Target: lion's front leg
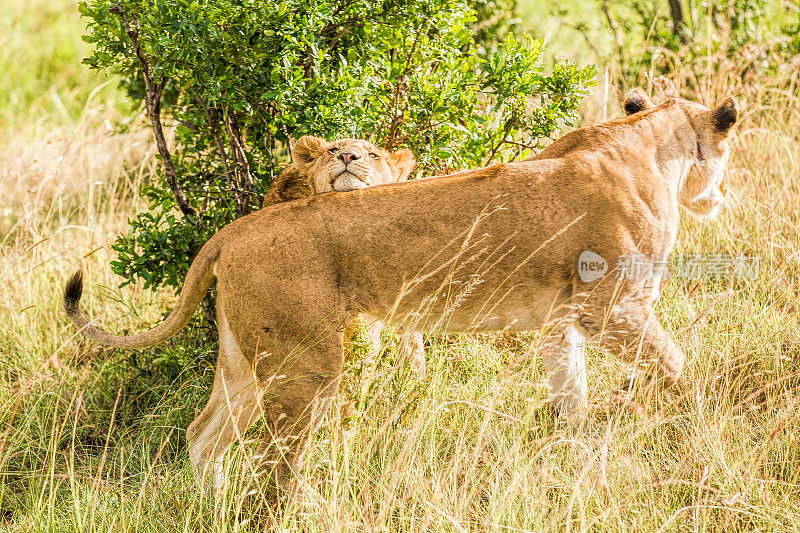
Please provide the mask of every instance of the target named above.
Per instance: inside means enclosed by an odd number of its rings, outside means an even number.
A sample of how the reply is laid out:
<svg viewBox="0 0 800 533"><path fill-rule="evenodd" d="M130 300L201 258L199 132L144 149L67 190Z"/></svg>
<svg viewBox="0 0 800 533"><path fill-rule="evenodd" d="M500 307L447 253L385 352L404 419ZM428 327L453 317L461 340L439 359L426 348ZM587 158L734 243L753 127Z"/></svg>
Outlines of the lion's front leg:
<svg viewBox="0 0 800 533"><path fill-rule="evenodd" d="M401 359L409 362L412 368L418 372L424 374L426 370L426 359L424 339L422 334L418 332L405 332L401 334L399 347Z"/></svg>
<svg viewBox="0 0 800 533"><path fill-rule="evenodd" d="M644 371L639 377L642 384L654 384L661 389L673 386L679 378L683 370L685 357L682 351L675 342L672 335L663 328L653 310L653 303L656 292L652 287L655 282L642 282L632 282L617 286L612 295L598 291L578 305L579 322L603 348L622 357Z"/></svg>
<svg viewBox="0 0 800 533"><path fill-rule="evenodd" d="M411 367L420 373L424 373L426 368L426 361L424 341L421 333L398 330L399 337L399 360L410 363ZM382 352L383 348L381 341L381 334L385 327L385 323L380 320L365 318L366 322L367 335L369 340L369 350L365 362L369 364L374 364Z"/></svg>
<svg viewBox="0 0 800 533"><path fill-rule="evenodd" d="M383 350L383 346L381 340L381 334L385 326L383 322L379 320L367 318L362 315L362 319L366 321L366 329L368 341L369 342L367 355L365 359L365 363L372 365L376 363Z"/></svg>

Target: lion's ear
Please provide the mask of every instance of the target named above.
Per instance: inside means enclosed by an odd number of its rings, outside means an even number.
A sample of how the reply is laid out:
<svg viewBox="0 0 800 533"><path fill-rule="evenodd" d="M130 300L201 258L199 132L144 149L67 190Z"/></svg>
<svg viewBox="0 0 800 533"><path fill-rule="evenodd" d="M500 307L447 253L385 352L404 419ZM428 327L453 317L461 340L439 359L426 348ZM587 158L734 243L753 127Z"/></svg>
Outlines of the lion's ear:
<svg viewBox="0 0 800 533"><path fill-rule="evenodd" d="M393 177L395 181L399 182L407 180L416 163L415 157L411 151L406 149L402 149L390 154L387 158L387 162L390 166Z"/></svg>
<svg viewBox="0 0 800 533"><path fill-rule="evenodd" d="M325 150L329 143L325 139L311 136L302 136L295 144L292 150L292 160L297 169L302 172L308 169L314 162Z"/></svg>
<svg viewBox="0 0 800 533"><path fill-rule="evenodd" d="M727 136L739 117L739 111L737 101L731 97L728 97L717 107L711 112L711 121L716 132L723 136Z"/></svg>
<svg viewBox="0 0 800 533"><path fill-rule="evenodd" d="M638 112L654 107L654 105L643 89L637 87L631 90L623 104L626 115L631 115Z"/></svg>

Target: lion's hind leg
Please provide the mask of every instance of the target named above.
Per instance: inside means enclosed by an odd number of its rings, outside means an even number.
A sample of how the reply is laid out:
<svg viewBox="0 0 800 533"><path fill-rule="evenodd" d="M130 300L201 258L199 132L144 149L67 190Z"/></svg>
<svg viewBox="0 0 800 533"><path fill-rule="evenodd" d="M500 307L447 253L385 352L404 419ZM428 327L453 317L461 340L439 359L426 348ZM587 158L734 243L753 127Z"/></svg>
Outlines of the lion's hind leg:
<svg viewBox="0 0 800 533"><path fill-rule="evenodd" d="M267 391L265 402L265 426L257 453L257 460L262 478L269 490L278 493L291 493L297 488L304 455L314 433L321 423L338 388L339 382L339 375L311 373L299 374L291 371L292 377L286 377Z"/></svg>
<svg viewBox="0 0 800 533"><path fill-rule="evenodd" d="M260 398L256 376L252 367L236 344L224 317L220 313L219 317L220 337L220 346L213 387L209 400L199 416L191 423L187 431L190 459L196 475L202 480L209 480L214 489L220 488L224 481L222 457L229 446L244 433L261 414Z"/></svg>
<svg viewBox="0 0 800 533"><path fill-rule="evenodd" d="M205 479L210 479L215 489L220 489L224 481L224 454L231 444L241 437L256 420L263 419L264 427L261 431L261 441L255 454L245 454L247 472L258 477L259 484L270 494L295 488L303 455L314 431L318 426L338 388L343 358L342 334L332 329L324 335L288 342L269 342L259 346L261 357L256 358L255 369L244 357L237 359L225 348L224 325L221 329L221 346L213 390L207 406L189 428L190 455L195 471ZM232 368L235 363L241 363L240 368Z"/></svg>

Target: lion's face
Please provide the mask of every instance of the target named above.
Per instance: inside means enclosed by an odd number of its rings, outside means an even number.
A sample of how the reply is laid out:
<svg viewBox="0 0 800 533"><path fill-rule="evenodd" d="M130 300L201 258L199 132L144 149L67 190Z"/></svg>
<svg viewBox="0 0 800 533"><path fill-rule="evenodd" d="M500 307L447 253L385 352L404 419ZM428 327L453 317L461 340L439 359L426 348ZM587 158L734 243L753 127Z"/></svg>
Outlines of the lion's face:
<svg viewBox="0 0 800 533"><path fill-rule="evenodd" d="M415 163L413 156L409 150L402 150L392 153L386 152L364 139L343 139L329 142L321 138L305 136L298 140L292 152L293 161L300 174L308 179L314 194L335 191L347 191L365 188L392 182L403 181L407 179Z"/></svg>
<svg viewBox="0 0 800 533"><path fill-rule="evenodd" d="M730 152L729 137L738 118L738 108L735 100L729 98L712 111L698 104L691 103L690 117L697 136L693 162L680 190L680 202L694 215L712 217L717 214L727 195L727 187L725 181L725 175Z"/></svg>
<svg viewBox="0 0 800 533"><path fill-rule="evenodd" d="M727 191L725 176L730 150L729 139L739 115L738 108L735 100L729 97L713 110L694 102L675 98L676 103L681 106L689 118L695 135L695 146L689 166L679 191L679 198L682 205L694 215L712 217L716 215L726 199ZM652 103L644 92L636 88L628 96L624 104L627 115L653 108Z"/></svg>

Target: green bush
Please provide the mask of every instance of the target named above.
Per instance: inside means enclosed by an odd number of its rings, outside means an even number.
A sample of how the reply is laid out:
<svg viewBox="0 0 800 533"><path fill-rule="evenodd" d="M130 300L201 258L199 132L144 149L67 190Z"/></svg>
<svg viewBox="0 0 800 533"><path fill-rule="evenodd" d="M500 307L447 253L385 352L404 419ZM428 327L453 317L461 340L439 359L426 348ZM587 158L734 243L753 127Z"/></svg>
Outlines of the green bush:
<svg viewBox="0 0 800 533"><path fill-rule="evenodd" d="M288 158L289 141L307 133L326 137L357 136L391 149L401 146L412 148L420 163L418 174L428 174L519 158L570 122L595 73L594 67L579 68L564 61L548 71L539 63L544 42L509 31L510 13L492 10L512 7L511 1L477 2L478 9L454 0L289 0L274 2L243 0L124 0L111 10L108 0L82 2L80 11L88 20L86 40L96 47L87 64L121 75L130 94L145 99L152 114L178 125L175 153L161 153L166 168L161 181L144 188L151 208L132 219L130 232L113 246L120 253L112 268L129 281L142 277L148 286L179 286L194 254L210 235L230 221L256 209L264 192Z"/></svg>

